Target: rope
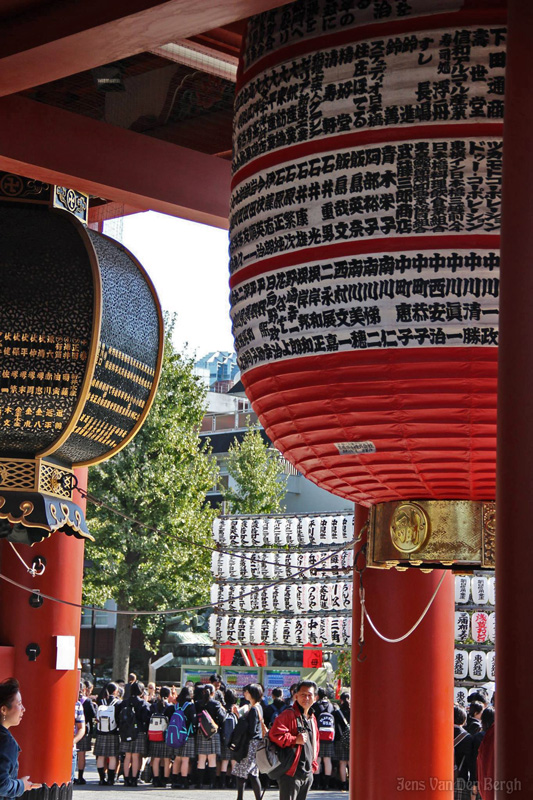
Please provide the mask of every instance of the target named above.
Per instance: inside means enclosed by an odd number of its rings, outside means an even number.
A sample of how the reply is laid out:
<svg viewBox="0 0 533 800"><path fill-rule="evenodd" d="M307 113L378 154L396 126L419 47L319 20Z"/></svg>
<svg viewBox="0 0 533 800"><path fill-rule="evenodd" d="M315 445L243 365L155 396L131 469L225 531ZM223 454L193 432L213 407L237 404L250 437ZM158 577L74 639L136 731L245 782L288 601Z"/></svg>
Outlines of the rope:
<svg viewBox="0 0 533 800"><path fill-rule="evenodd" d="M371 618L366 608L365 599L365 594L364 589L360 589L360 598L362 613L360 640L364 641L364 624L363 613L371 627L379 638L388 643L398 643L408 638L418 627L423 621L436 597L446 575L446 572L443 571L441 578L429 602L419 618L411 628L404 635L397 638L389 638L380 633Z"/></svg>
<svg viewBox="0 0 533 800"><path fill-rule="evenodd" d="M12 549L18 558L24 566L29 574L33 577L40 576L45 572L45 566L41 561L41 565L39 570L35 567L31 566L31 567L27 564L17 550L13 543L10 541L9 543Z"/></svg>

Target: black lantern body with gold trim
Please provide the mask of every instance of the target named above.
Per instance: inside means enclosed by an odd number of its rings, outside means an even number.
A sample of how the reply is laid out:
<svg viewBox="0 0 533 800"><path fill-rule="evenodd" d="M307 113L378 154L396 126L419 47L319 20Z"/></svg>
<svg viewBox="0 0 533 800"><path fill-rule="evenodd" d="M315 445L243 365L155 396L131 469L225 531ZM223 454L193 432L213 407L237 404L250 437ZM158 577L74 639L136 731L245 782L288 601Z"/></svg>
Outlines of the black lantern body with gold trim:
<svg viewBox="0 0 533 800"><path fill-rule="evenodd" d="M72 501L72 468L104 461L126 445L139 429L150 408L156 390L162 362L163 326L160 305L151 281L133 255L114 240L86 228L73 213L37 204L50 188L32 181L33 194L14 203L0 199L0 269L2 292L0 319L1 384L0 389L0 518L29 527L29 541L38 541L55 529L79 536L89 536L82 512ZM21 536L4 522L0 535Z"/></svg>

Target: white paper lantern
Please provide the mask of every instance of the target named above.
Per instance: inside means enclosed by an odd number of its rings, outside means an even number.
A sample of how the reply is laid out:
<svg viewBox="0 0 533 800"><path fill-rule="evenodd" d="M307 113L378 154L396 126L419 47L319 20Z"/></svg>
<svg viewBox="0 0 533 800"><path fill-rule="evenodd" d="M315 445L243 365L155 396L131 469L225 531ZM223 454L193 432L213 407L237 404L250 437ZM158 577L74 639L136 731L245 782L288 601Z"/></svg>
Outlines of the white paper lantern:
<svg viewBox="0 0 533 800"><path fill-rule="evenodd" d="M218 616L216 619L216 641L220 643L225 643L228 639L227 629L228 629L228 616Z"/></svg>
<svg viewBox="0 0 533 800"><path fill-rule="evenodd" d="M262 642L268 645L274 643L274 634L275 620L272 618L263 618L261 621L261 634Z"/></svg>
<svg viewBox="0 0 533 800"><path fill-rule="evenodd" d="M468 672L469 665L468 656L468 652L464 650L455 649L454 652L454 680L462 680L467 676Z"/></svg>
<svg viewBox="0 0 533 800"><path fill-rule="evenodd" d="M212 530L212 534L214 539L217 544L220 540L220 529L221 521L219 517L216 517L213 521Z"/></svg>
<svg viewBox="0 0 533 800"><path fill-rule="evenodd" d="M466 707L468 703L467 699L469 692L468 688L462 687L454 687L454 703Z"/></svg>
<svg viewBox="0 0 533 800"><path fill-rule="evenodd" d="M242 610L247 611L252 611L252 594L254 591L254 587L250 586L241 586L241 599L240 606Z"/></svg>
<svg viewBox="0 0 533 800"><path fill-rule="evenodd" d="M229 578L230 574L230 567L231 557L228 553L219 554L218 568L220 577L225 579Z"/></svg>
<svg viewBox="0 0 533 800"><path fill-rule="evenodd" d="M492 643L496 643L496 612L489 613L488 622L488 638Z"/></svg>
<svg viewBox="0 0 533 800"><path fill-rule="evenodd" d="M352 645L352 617L344 617L342 625L343 637L345 645L350 646Z"/></svg>
<svg viewBox="0 0 533 800"><path fill-rule="evenodd" d="M259 618L255 618L251 621L250 630L250 640L252 644L257 645L262 644L262 620Z"/></svg>
<svg viewBox="0 0 533 800"><path fill-rule="evenodd" d="M217 616L216 614L212 614L209 618L208 627L209 631L209 635L216 643L217 639L216 630Z"/></svg>
<svg viewBox="0 0 533 800"><path fill-rule="evenodd" d="M219 554L217 551L213 551L211 555L211 573L214 578L219 577Z"/></svg>
<svg viewBox="0 0 533 800"><path fill-rule="evenodd" d="M488 583L487 578L480 576L474 576L472 579L472 587L471 589L473 602L479 605L485 605L488 601Z"/></svg>
<svg viewBox="0 0 533 800"><path fill-rule="evenodd" d="M472 614L472 639L477 643L485 643L488 638L488 614L482 611L477 611Z"/></svg>
<svg viewBox="0 0 533 800"><path fill-rule="evenodd" d="M354 514L350 515L344 516L342 524L343 526L343 541L348 542L353 541L354 537Z"/></svg>
<svg viewBox="0 0 533 800"><path fill-rule="evenodd" d="M300 543L302 546L306 546L310 544L310 535L311 517L306 517L300 520Z"/></svg>
<svg viewBox="0 0 533 800"><path fill-rule="evenodd" d="M496 655L494 649L486 654L486 664L487 678L491 681L495 681L496 675Z"/></svg>
<svg viewBox="0 0 533 800"><path fill-rule="evenodd" d="M298 530L298 519L294 517L287 520L287 542L291 548L299 547Z"/></svg>
<svg viewBox="0 0 533 800"><path fill-rule="evenodd" d="M470 577L462 575L456 575L455 578L455 603L467 603L470 598Z"/></svg>
<svg viewBox="0 0 533 800"><path fill-rule="evenodd" d="M217 584L212 584L210 590L210 602L214 605L218 605L219 599L219 585Z"/></svg>
<svg viewBox="0 0 533 800"><path fill-rule="evenodd" d="M320 531L319 520L315 517L311 517L309 523L309 542L311 545L318 546L320 543Z"/></svg>
<svg viewBox="0 0 533 800"><path fill-rule="evenodd" d="M320 618L308 618L308 638L309 644L320 644L320 630L321 622Z"/></svg>
<svg viewBox="0 0 533 800"><path fill-rule="evenodd" d="M295 643L300 646L307 644L308 640L308 620L305 618L295 618Z"/></svg>
<svg viewBox="0 0 533 800"><path fill-rule="evenodd" d="M308 588L308 603L310 611L320 611L320 586L317 584L310 584Z"/></svg>
<svg viewBox="0 0 533 800"><path fill-rule="evenodd" d="M287 524L285 519L278 519L278 528L276 534L276 544L280 546L286 546L288 541L287 534Z"/></svg>
<svg viewBox="0 0 533 800"><path fill-rule="evenodd" d="M256 518L251 521L251 538L252 546L257 547L262 547L264 543L264 539L263 530L262 520Z"/></svg>
<svg viewBox="0 0 533 800"><path fill-rule="evenodd" d="M327 617L322 617L320 621L320 629L319 640L321 644L326 645L331 644L331 618Z"/></svg>
<svg viewBox="0 0 533 800"><path fill-rule="evenodd" d="M264 598L264 606L266 610L271 611L275 609L274 601L274 597L275 587L270 586L263 592Z"/></svg>
<svg viewBox="0 0 533 800"><path fill-rule="evenodd" d="M248 547L252 546L252 519L245 519L241 521L241 547Z"/></svg>
<svg viewBox="0 0 533 800"><path fill-rule="evenodd" d="M241 618L239 614L234 616L228 616L227 640L232 643L239 643L239 627Z"/></svg>
<svg viewBox="0 0 533 800"><path fill-rule="evenodd" d="M304 614L310 610L309 601L309 584L301 584L298 586L299 592L299 599L300 609Z"/></svg>
<svg viewBox="0 0 533 800"><path fill-rule="evenodd" d="M331 617L330 620L330 638L329 643L333 645L339 645L343 644L342 631L342 618L338 617Z"/></svg>
<svg viewBox="0 0 533 800"><path fill-rule="evenodd" d="M343 602L342 607L346 610L351 610L353 606L353 582L346 582L342 584L343 588L342 593Z"/></svg>
<svg viewBox="0 0 533 800"><path fill-rule="evenodd" d="M276 544L275 537L275 518L269 518L267 522L267 529L265 539L266 545L272 546Z"/></svg>
<svg viewBox="0 0 533 800"><path fill-rule="evenodd" d="M332 518L330 517L323 517L319 519L319 540L320 544L330 545L332 542L332 528L331 524Z"/></svg>
<svg viewBox="0 0 533 800"><path fill-rule="evenodd" d="M490 604L495 605L496 603L496 584L495 577L489 577L488 580L488 599Z"/></svg>
<svg viewBox="0 0 533 800"><path fill-rule="evenodd" d="M321 610L327 611L331 611L331 584L321 583L319 584L320 598L320 606Z"/></svg>
<svg viewBox="0 0 533 800"><path fill-rule="evenodd" d="M469 677L473 680L484 680L486 675L486 654L482 651L474 650L469 652Z"/></svg>
<svg viewBox="0 0 533 800"><path fill-rule="evenodd" d="M468 613L463 611L455 612L455 641L465 642L469 637L470 629L470 617Z"/></svg>

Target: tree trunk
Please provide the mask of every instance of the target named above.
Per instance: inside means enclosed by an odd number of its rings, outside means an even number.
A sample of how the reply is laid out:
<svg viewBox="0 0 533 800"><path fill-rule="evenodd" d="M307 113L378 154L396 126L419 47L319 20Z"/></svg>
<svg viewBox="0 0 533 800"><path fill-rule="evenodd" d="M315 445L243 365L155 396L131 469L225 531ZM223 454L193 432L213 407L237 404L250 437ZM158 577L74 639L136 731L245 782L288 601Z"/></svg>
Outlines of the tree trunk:
<svg viewBox="0 0 533 800"><path fill-rule="evenodd" d="M130 654L133 623L133 615L128 615L118 614L115 635L113 654L113 666L112 679L122 679L127 682L129 672ZM126 606L118 602L118 610L127 610Z"/></svg>

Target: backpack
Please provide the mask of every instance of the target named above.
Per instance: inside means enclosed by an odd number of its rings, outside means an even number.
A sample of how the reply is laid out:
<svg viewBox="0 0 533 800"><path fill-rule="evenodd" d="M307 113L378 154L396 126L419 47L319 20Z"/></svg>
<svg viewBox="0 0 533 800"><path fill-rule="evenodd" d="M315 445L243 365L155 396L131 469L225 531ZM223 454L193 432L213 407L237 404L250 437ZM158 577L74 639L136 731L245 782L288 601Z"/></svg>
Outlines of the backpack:
<svg viewBox="0 0 533 800"><path fill-rule="evenodd" d="M333 714L324 710L319 713L317 721L319 733L319 741L333 741L335 736L335 726Z"/></svg>
<svg viewBox="0 0 533 800"><path fill-rule="evenodd" d="M212 738L218 730L218 726L209 713L206 709L202 709L198 716L198 724L201 731L205 738L208 739Z"/></svg>
<svg viewBox="0 0 533 800"><path fill-rule="evenodd" d="M101 733L109 733L115 731L117 727L115 712L115 704L114 702L109 705L103 704L97 708L97 731Z"/></svg>
<svg viewBox="0 0 533 800"><path fill-rule="evenodd" d="M276 707L274 711L271 715L269 720L269 724L270 726L277 717L281 713L291 706L284 704L278 709Z"/></svg>
<svg viewBox="0 0 533 800"><path fill-rule="evenodd" d="M119 722L119 731L121 742L129 742L136 739L138 732L138 727L135 709L129 701L120 711Z"/></svg>
<svg viewBox="0 0 533 800"><path fill-rule="evenodd" d="M156 712L151 715L148 730L148 741L161 742L165 741L165 736L168 726L169 721L166 715Z"/></svg>
<svg viewBox="0 0 533 800"><path fill-rule="evenodd" d="M259 772L267 775L272 780L276 780L288 772L294 762L296 754L296 747L280 747L271 741L267 733L259 743L256 751L255 758ZM297 716L296 720L297 734L304 732L299 719Z"/></svg>
<svg viewBox="0 0 533 800"><path fill-rule="evenodd" d="M249 746L248 725L248 720L247 713L239 718L235 725L229 741L228 748L231 751L232 757L235 761L240 762L247 755Z"/></svg>
<svg viewBox="0 0 533 800"><path fill-rule="evenodd" d="M222 738L226 747L229 747L232 735L237 723L237 720L234 713L230 712L227 716L223 723L222 728Z"/></svg>
<svg viewBox="0 0 533 800"><path fill-rule="evenodd" d="M166 730L166 744L173 749L179 749L184 746L192 730L191 725L188 725L184 712L187 707L192 704L188 701L181 707L177 707L172 716Z"/></svg>

